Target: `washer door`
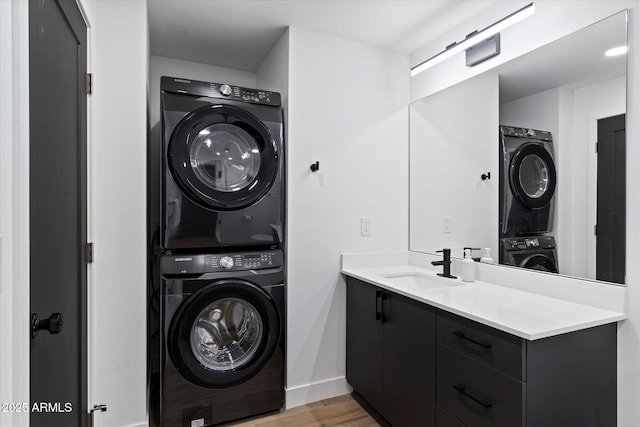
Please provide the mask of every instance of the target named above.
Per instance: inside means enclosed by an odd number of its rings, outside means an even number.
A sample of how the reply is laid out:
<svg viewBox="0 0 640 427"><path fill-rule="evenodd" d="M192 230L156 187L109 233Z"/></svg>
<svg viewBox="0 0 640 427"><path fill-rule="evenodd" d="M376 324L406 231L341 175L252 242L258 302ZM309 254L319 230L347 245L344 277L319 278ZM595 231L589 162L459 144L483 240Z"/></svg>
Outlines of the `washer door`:
<svg viewBox="0 0 640 427"><path fill-rule="evenodd" d="M172 134L167 149L167 161L172 176L184 194L203 207L218 210L235 210L247 207L261 199L270 189L277 174L279 163L279 155L276 145L267 128L252 114L245 110L229 105L212 105L199 108L186 116L179 122Z"/></svg>
<svg viewBox="0 0 640 427"><path fill-rule="evenodd" d="M550 154L541 143L524 143L516 152L512 158L510 166L510 174L509 178L511 191L517 200L525 207L533 210L542 208L549 203L554 194L556 185L556 172L553 159Z"/></svg>
<svg viewBox="0 0 640 427"><path fill-rule="evenodd" d="M242 280L221 280L204 287L194 293L180 306L171 323L167 343L171 358L178 371L188 380L202 387L221 388L232 386L246 381L256 375L272 355L278 344L280 333L280 322L276 307L269 295L257 286Z"/></svg>
<svg viewBox="0 0 640 427"><path fill-rule="evenodd" d="M521 262L519 266L524 268L547 272L558 273L557 267L553 260L545 255L541 254L534 254L524 258Z"/></svg>

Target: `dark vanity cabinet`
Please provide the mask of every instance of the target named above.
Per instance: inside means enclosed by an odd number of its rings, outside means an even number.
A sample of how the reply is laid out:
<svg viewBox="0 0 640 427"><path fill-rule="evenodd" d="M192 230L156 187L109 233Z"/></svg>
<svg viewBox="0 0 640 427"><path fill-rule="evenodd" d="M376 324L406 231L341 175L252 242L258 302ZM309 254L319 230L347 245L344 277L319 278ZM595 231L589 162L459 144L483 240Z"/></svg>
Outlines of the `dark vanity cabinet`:
<svg viewBox="0 0 640 427"><path fill-rule="evenodd" d="M394 426L481 427L568 427L610 427L616 425L617 324L613 323L531 341L516 336L410 299L353 278L347 277L347 381L361 396Z"/></svg>
<svg viewBox="0 0 640 427"><path fill-rule="evenodd" d="M607 427L616 425L617 325L613 323L541 339L529 341L439 309L437 319L437 405L464 425L470 426L585 427Z"/></svg>
<svg viewBox="0 0 640 427"><path fill-rule="evenodd" d="M352 278L347 278L347 347L346 376L349 384L392 425L402 427L433 425L435 421L435 365L436 361L435 342L435 309L429 306Z"/></svg>

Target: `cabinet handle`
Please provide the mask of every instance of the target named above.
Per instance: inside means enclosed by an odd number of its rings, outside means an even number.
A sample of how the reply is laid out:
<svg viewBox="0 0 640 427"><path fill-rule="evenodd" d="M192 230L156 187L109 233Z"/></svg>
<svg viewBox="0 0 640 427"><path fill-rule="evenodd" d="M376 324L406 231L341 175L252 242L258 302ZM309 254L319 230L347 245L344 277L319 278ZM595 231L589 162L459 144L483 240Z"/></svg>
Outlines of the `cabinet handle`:
<svg viewBox="0 0 640 427"><path fill-rule="evenodd" d="M453 334L459 338L463 339L479 346L485 349L488 349L492 347L492 344L481 342L468 337L462 332L458 331L453 332Z"/></svg>
<svg viewBox="0 0 640 427"><path fill-rule="evenodd" d="M376 315L375 319L377 320L381 320L382 314L382 300L381 302L382 296L382 291L376 291L376 310L375 315Z"/></svg>
<svg viewBox="0 0 640 427"><path fill-rule="evenodd" d="M388 296L386 293L382 293L381 300L381 323L385 323L387 322L387 318L385 314L385 308L386 304L385 303L387 300Z"/></svg>
<svg viewBox="0 0 640 427"><path fill-rule="evenodd" d="M492 407L492 403L485 399L475 397L466 391L466 387L462 384L458 384L453 386L454 389L465 396L474 401L482 406L487 409L491 407Z"/></svg>

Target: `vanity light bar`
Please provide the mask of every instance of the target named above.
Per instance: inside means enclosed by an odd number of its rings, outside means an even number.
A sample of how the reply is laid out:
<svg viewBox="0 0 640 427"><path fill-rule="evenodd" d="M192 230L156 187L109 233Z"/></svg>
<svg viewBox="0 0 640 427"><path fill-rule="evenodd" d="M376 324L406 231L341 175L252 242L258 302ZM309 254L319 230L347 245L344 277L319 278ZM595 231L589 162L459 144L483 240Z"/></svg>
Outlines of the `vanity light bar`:
<svg viewBox="0 0 640 427"><path fill-rule="evenodd" d="M416 66L411 68L411 76L414 76L431 67L451 57L456 54L473 46L487 39L508 27L534 14L535 12L535 3L531 3L526 6L498 21L482 30L474 32L467 36L463 41L454 43L446 47L446 49Z"/></svg>

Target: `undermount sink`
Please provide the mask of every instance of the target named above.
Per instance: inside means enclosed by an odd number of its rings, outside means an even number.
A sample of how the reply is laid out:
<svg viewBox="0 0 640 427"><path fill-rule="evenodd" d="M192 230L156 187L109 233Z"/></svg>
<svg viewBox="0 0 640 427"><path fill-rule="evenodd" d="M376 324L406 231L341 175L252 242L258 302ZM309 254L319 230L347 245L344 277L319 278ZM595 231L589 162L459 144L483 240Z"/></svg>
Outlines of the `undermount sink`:
<svg viewBox="0 0 640 427"><path fill-rule="evenodd" d="M444 288L462 285L465 284L454 279L444 278L435 275L430 275L418 272L402 272L398 273L383 274L381 276L387 279L391 279L395 284L402 285L419 289L433 289Z"/></svg>

